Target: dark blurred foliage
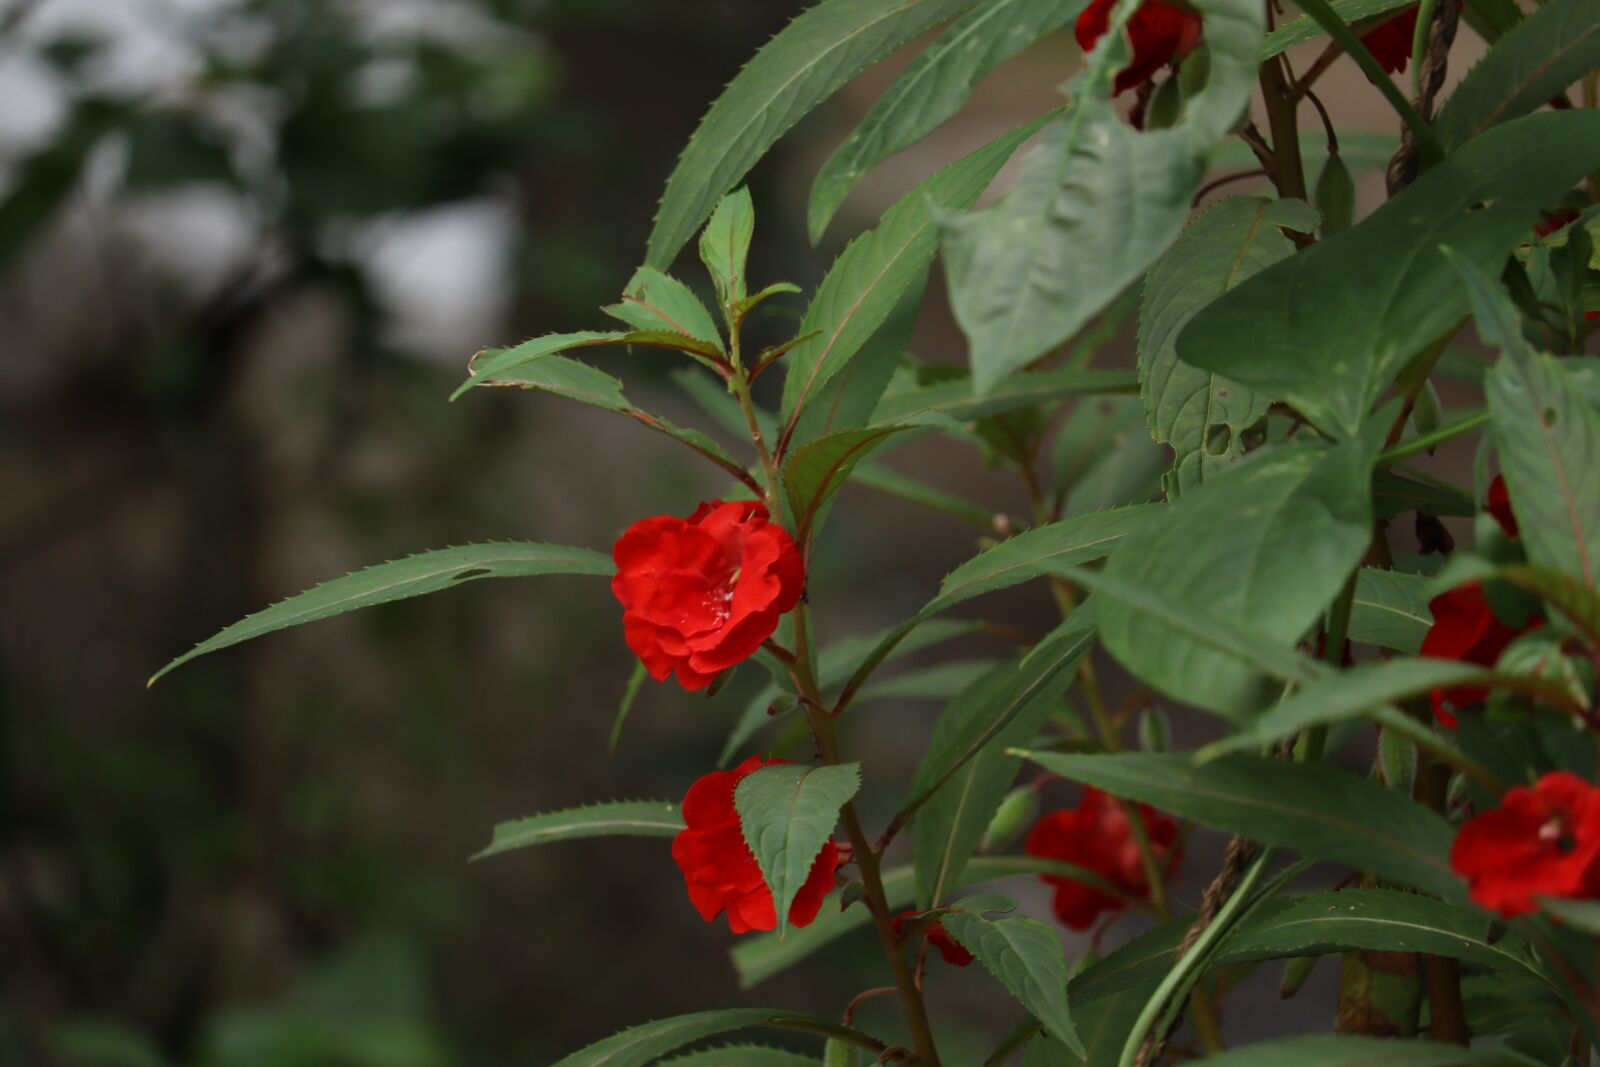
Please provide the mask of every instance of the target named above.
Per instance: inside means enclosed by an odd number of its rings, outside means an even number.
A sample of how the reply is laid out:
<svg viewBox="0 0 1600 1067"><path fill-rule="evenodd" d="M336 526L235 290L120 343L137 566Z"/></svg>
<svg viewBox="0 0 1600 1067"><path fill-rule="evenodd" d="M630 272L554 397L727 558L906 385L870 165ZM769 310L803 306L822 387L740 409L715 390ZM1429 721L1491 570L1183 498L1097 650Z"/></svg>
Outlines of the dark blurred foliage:
<svg viewBox="0 0 1600 1067"><path fill-rule="evenodd" d="M698 705L657 690L634 715L641 738L608 763L603 742L628 668L607 594L573 579L480 588L321 625L203 660L146 692L142 680L172 654L272 599L373 560L470 539L517 537L604 546L630 518L715 492L719 484L608 417L505 396L443 404L472 347L591 322L639 257L660 184L707 100L800 4L589 0L386 3L274 0L198 5L142 4L194 57L191 68L132 91L101 75L108 43L88 27L44 31L53 1L0 0L0 56L44 65L66 109L44 143L0 148L0 1063L109 1067L383 1067L545 1061L626 1021L734 1000L722 946L683 905L664 853L583 846L467 867L495 820L619 793L674 795L715 748ZM459 351L420 353L397 340L398 308L376 282L362 235L471 201L504 209L511 313L480 324ZM198 197L226 203L241 235L227 255L193 256L157 206ZM405 7L427 14L425 33L374 29L374 17ZM679 703L681 726L649 713L651 703Z"/></svg>

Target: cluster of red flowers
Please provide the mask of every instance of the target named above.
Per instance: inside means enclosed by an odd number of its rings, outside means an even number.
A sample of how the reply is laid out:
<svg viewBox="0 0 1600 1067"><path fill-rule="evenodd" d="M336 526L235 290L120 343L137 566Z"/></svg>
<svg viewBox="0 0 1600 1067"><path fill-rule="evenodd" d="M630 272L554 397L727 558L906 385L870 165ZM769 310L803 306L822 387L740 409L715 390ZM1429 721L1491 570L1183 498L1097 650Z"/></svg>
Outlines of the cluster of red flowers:
<svg viewBox="0 0 1600 1067"><path fill-rule="evenodd" d="M1034 856L1062 861L1091 871L1122 894L1117 897L1100 888L1065 877L1047 876L1044 880L1055 888L1053 908L1058 918L1073 930L1087 930L1102 912L1118 912L1131 902L1148 898L1150 890L1140 848L1127 810L1136 809L1152 854L1169 877L1182 855L1177 842L1177 824L1173 819L1143 804L1129 805L1091 787L1085 787L1079 807L1049 813L1034 826L1025 843L1026 851Z"/></svg>
<svg viewBox="0 0 1600 1067"><path fill-rule="evenodd" d="M1201 38L1202 22L1191 10L1162 0L1145 0L1128 22L1127 30L1134 58L1117 76L1113 91L1118 94L1148 81L1163 67L1182 59L1197 46ZM1362 35L1363 43L1382 67L1391 74L1403 71L1411 55L1418 10L1413 6L1379 24ZM1118 0L1092 0L1079 17L1075 26L1075 36L1082 50L1089 51L1109 27L1111 12Z"/></svg>

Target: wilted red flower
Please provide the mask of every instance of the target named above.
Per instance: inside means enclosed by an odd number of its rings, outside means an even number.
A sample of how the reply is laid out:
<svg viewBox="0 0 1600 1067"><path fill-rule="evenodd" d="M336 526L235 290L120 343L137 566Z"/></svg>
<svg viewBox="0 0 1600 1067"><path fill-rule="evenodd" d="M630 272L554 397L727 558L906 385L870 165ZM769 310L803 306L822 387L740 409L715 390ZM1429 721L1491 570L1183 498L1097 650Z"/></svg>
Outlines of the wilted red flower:
<svg viewBox="0 0 1600 1067"><path fill-rule="evenodd" d="M1481 582L1473 581L1454 588L1432 599L1428 605L1434 620L1422 643L1419 655L1492 667L1513 639L1538 626L1537 622L1520 630L1502 623L1494 614L1484 595ZM1453 710L1486 700L1487 690L1481 687L1460 686L1447 689L1436 689L1431 694L1434 713L1441 723L1452 728L1458 724Z"/></svg>
<svg viewBox="0 0 1600 1067"><path fill-rule="evenodd" d="M1391 74L1399 73L1405 69L1411 56L1418 14L1418 8L1414 6L1364 34L1361 39L1363 43L1384 70Z"/></svg>
<svg viewBox="0 0 1600 1067"><path fill-rule="evenodd" d="M1459 830L1451 851L1452 868L1467 880L1472 900L1507 917L1536 910L1535 895L1567 897L1600 895L1600 789L1566 771L1545 774L1533 787L1515 787L1506 792L1498 807L1468 820Z"/></svg>
<svg viewBox="0 0 1600 1067"><path fill-rule="evenodd" d="M1199 17L1179 7L1157 0L1145 0L1126 25L1134 53L1132 62L1116 76L1114 92L1118 94L1151 78L1161 67L1188 54L1200 41L1202 25ZM1075 26L1076 41L1086 53L1109 28L1111 11L1117 0L1093 0L1079 16Z"/></svg>
<svg viewBox="0 0 1600 1067"><path fill-rule="evenodd" d="M674 672L684 690L704 689L720 673L751 656L774 631L781 615L795 608L804 587L803 565L795 542L786 530L770 522L764 506L753 501L703 503L687 520L665 515L644 519L630 527L612 548L617 570L610 587L624 608L625 640L658 682Z"/></svg>
<svg viewBox="0 0 1600 1067"><path fill-rule="evenodd" d="M1515 539L1519 536L1519 528L1512 508L1508 490L1503 477L1498 474L1490 483L1486 497L1486 509L1493 515L1508 537Z"/></svg>
<svg viewBox="0 0 1600 1067"><path fill-rule="evenodd" d="M689 898L704 919L713 922L724 910L733 933L773 930L778 925L774 901L756 860L744 838L733 798L739 781L759 768L789 762L781 760L766 762L754 755L733 770L708 773L689 787L681 807L686 828L675 836L671 853L684 875ZM832 887L839 860L837 846L830 840L824 845L791 906L788 919L792 926L804 927L815 919L824 899Z"/></svg>
<svg viewBox="0 0 1600 1067"><path fill-rule="evenodd" d="M1085 787L1079 807L1050 813L1035 825L1024 844L1028 854L1070 863L1091 870L1133 899L1147 897L1149 888L1138 844L1122 802L1092 787ZM1117 911L1126 906L1127 901L1070 878L1047 875L1042 880L1056 887L1053 909L1062 922L1076 930L1088 929L1102 911ZM1169 875L1176 869L1179 855L1174 854L1170 863L1166 859L1176 840L1178 826L1172 818L1144 804L1136 805L1152 850Z"/></svg>
<svg viewBox="0 0 1600 1067"><path fill-rule="evenodd" d="M921 932L929 944L936 948L941 956L947 963L960 967L968 966L974 959L972 953L953 939L940 922L934 922L923 927ZM897 937L903 936L903 928L908 919L914 918L922 913L911 911L906 911L892 921L892 928Z"/></svg>

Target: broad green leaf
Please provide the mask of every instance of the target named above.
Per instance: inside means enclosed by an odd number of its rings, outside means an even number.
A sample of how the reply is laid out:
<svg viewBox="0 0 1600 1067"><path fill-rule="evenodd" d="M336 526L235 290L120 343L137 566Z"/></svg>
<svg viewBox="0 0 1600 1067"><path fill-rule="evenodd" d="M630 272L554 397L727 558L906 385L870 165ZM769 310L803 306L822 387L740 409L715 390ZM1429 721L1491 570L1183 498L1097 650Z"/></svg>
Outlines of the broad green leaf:
<svg viewBox="0 0 1600 1067"><path fill-rule="evenodd" d="M915 811L917 897L925 908L937 904L960 877L1021 765L1007 748L1029 744L1072 681L1075 670L1094 643L1092 610L1086 606L1028 657L996 669L952 703L940 719L914 779L903 812Z"/></svg>
<svg viewBox="0 0 1600 1067"><path fill-rule="evenodd" d="M1158 592L1173 605L1233 620L1262 644L1290 649L1322 614L1359 563L1370 542L1373 522L1367 490L1375 449L1372 442L1355 441L1330 449L1313 445L1288 445L1261 451L1189 491L1157 519L1131 534L1108 559L1105 577ZM1135 609L1114 601L1102 606L1102 635L1106 649L1141 680L1174 697L1236 720L1263 703L1263 679L1254 668Z"/></svg>
<svg viewBox="0 0 1600 1067"><path fill-rule="evenodd" d="M1324 1034L1284 1038L1242 1046L1197 1061L1207 1067L1283 1067L1286 1063L1299 1067L1511 1067L1537 1062L1502 1051L1469 1049L1454 1045L1421 1040L1367 1037L1337 1034Z"/></svg>
<svg viewBox="0 0 1600 1067"><path fill-rule="evenodd" d="M767 1046L748 1044L741 1044L693 1052L659 1061L660 1067L820 1067L817 1058ZM844 1048L855 1048L846 1044Z"/></svg>
<svg viewBox="0 0 1600 1067"><path fill-rule="evenodd" d="M1352 889L1276 898L1261 905L1221 943L1213 967L1287 957L1324 955L1353 950L1428 952L1502 972L1540 976L1536 959L1524 940L1494 928L1492 917L1478 909L1401 891L1384 889ZM1069 991L1078 1009L1100 998L1152 988L1171 967L1190 920L1181 919L1150 930L1089 967L1072 981Z"/></svg>
<svg viewBox="0 0 1600 1067"><path fill-rule="evenodd" d="M1370 780L1326 764L1301 764L1234 754L1203 765L1194 765L1186 754L1131 753L1087 755L1031 751L1025 756L1055 774L1212 826L1312 858L1333 861L1451 899L1461 899L1464 889L1448 863L1453 830L1440 816Z"/></svg>
<svg viewBox="0 0 1600 1067"><path fill-rule="evenodd" d="M1203 307L1261 269L1294 253L1294 246L1279 229L1285 227L1308 233L1316 228L1315 214L1303 201L1234 196L1215 205L1192 221L1174 246L1148 273L1141 307L1138 342L1141 389L1153 438L1174 448L1178 470L1192 469L1191 475L1179 479L1188 485L1199 481L1213 464L1233 460L1242 454L1241 433L1264 416L1272 400L1222 376L1184 364L1176 354L1176 339L1181 330Z"/></svg>
<svg viewBox="0 0 1600 1067"><path fill-rule="evenodd" d="M1086 1005L1073 1004L1073 1017L1083 1051L1082 1055L1045 1035L1035 1036L1023 1049L1022 1067L1117 1067L1123 1045L1144 1005L1147 994L1144 990L1118 996L1098 999Z"/></svg>
<svg viewBox="0 0 1600 1067"><path fill-rule="evenodd" d="M654 1021L630 1028L593 1044L560 1060L554 1067L647 1067L666 1055L688 1044L729 1032L751 1028L779 1028L800 1029L816 1033L838 1033L846 1029L816 1016L763 1008L737 1008L701 1012Z"/></svg>
<svg viewBox="0 0 1600 1067"><path fill-rule="evenodd" d="M1001 982L1044 1027L1050 1035L1078 1051L1083 1052L1068 1005L1068 973L1060 936L1053 927L1034 919L1018 916L991 919L972 911L950 911L940 918L945 930Z"/></svg>
<svg viewBox="0 0 1600 1067"><path fill-rule="evenodd" d="M1428 606L1430 600L1429 579L1422 575L1365 567L1358 572L1356 589L1349 626L1349 636L1351 640L1414 654L1420 650L1422 641L1433 622Z"/></svg>
<svg viewBox="0 0 1600 1067"><path fill-rule="evenodd" d="M523 577L550 574L609 576L614 569L610 557L587 549L527 542L493 542L435 550L376 565L330 581L279 602L228 627L167 664L150 679L148 685L189 660L274 631L325 619L350 611L441 591L474 580L491 577Z"/></svg>
<svg viewBox="0 0 1600 1067"><path fill-rule="evenodd" d="M1325 34L1319 23L1309 16L1302 15L1266 36L1263 43L1262 60L1282 53L1295 46L1321 37ZM1334 0L1331 7L1346 23L1355 24L1411 5L1414 0Z"/></svg>
<svg viewBox="0 0 1600 1067"><path fill-rule="evenodd" d="M1541 107L1588 72L1600 66L1600 8L1590 0L1550 0L1504 35L1450 93L1434 125L1446 145L1458 145L1493 125L1523 116Z"/></svg>
<svg viewBox="0 0 1600 1067"><path fill-rule="evenodd" d="M1178 337L1177 353L1186 363L1218 372L1268 394L1286 399L1315 426L1339 438L1354 435L1367 419L1370 407L1409 359L1454 325L1467 310L1467 296L1439 249L1448 244L1481 269L1496 270L1541 213L1600 161L1600 114L1572 111L1536 114L1502 124L1469 141L1353 228L1259 272L1197 314Z"/></svg>
<svg viewBox="0 0 1600 1067"><path fill-rule="evenodd" d="M475 860L520 848L557 842L603 836L672 837L685 828L683 818L677 804L663 801L621 801L556 811L501 823L495 827L490 844L471 858Z"/></svg>
<svg viewBox="0 0 1600 1067"><path fill-rule="evenodd" d="M676 425L663 418L634 407L623 394L620 380L580 361L556 354L539 354L494 371L491 378L488 365L478 367L474 378L457 390L455 397L475 385L514 387L549 393L634 418L651 429L677 440L702 453L731 473L744 469L721 445L701 431Z"/></svg>
<svg viewBox="0 0 1600 1067"><path fill-rule="evenodd" d="M873 423L890 423L918 415L939 414L965 421L1003 414L1023 408L1054 402L1077 396L1128 393L1137 387L1137 375L1127 371L1068 368L1011 375L985 393L976 393L970 377L893 391L885 395L873 414Z"/></svg>
<svg viewBox="0 0 1600 1067"><path fill-rule="evenodd" d="M1085 0L989 0L955 22L919 56L879 98L864 119L821 168L813 184L808 211L808 228L812 242L817 243L840 205L860 178L883 160L918 141L965 106L978 79L1044 35L1073 21L1085 6Z"/></svg>
<svg viewBox="0 0 1600 1067"><path fill-rule="evenodd" d="M1478 513L1477 503L1471 493L1444 482L1433 479L1425 481L1400 476L1391 470L1378 470L1373 477L1372 495L1375 512L1378 518L1392 518L1406 511L1420 510L1436 516L1470 517Z"/></svg>
<svg viewBox="0 0 1600 1067"><path fill-rule="evenodd" d="M971 7L975 0L824 0L803 12L763 47L737 75L699 123L666 185L649 242L646 264L665 270L718 202L790 127L862 70L914 38Z"/></svg>
<svg viewBox="0 0 1600 1067"><path fill-rule="evenodd" d="M765 766L739 780L734 799L744 836L761 869L774 900L780 936L788 929L788 912L801 886L805 883L819 853L832 834L842 807L860 788L860 764L850 763L824 766L786 764Z"/></svg>
<svg viewBox="0 0 1600 1067"><path fill-rule="evenodd" d="M1180 233L1214 147L1238 121L1255 85L1264 9L1250 0L1194 0L1203 20L1211 65L1205 88L1187 101L1182 121L1163 130L1138 132L1110 105L1114 75L1131 57L1122 29L1136 5L1118 5L1111 27L1090 54L1086 71L1077 81L1074 109L1064 121L1047 129L1041 144L1025 159L1017 186L993 206L944 222L944 246L953 310L969 342L975 382L979 393L1067 340L1148 268Z"/></svg>
<svg viewBox="0 0 1600 1067"><path fill-rule="evenodd" d="M1060 650L1048 650L1028 664L1013 661L994 668L953 699L938 718L911 788L912 799L937 786L913 820L917 900L924 909L938 905L963 872L1015 778L1022 762L1006 750L1030 744L1072 680L1074 671L1093 643L1092 625L1079 622L1073 633L1054 639ZM1030 685L1032 678L1050 672L1044 684ZM967 760L951 774L950 769L965 755ZM1019 703L1015 695L1019 689L1029 695ZM1004 715L1010 721L996 723Z"/></svg>
<svg viewBox="0 0 1600 1067"><path fill-rule="evenodd" d="M933 215L970 207L1023 141L1057 115L1054 111L999 138L921 183L886 212L878 226L853 240L837 258L820 285L803 318L798 334L817 333L786 355L787 368L781 410L791 420L831 379L845 368L875 331L885 322L907 290L922 279L939 245Z"/></svg>
<svg viewBox="0 0 1600 1067"><path fill-rule="evenodd" d="M700 238L699 249L701 259L712 279L725 313L745 299L748 291L746 270L748 255L754 232L754 210L751 195L746 187L741 187L724 196L717 204Z"/></svg>
<svg viewBox="0 0 1600 1067"><path fill-rule="evenodd" d="M859 903L840 911L837 894L826 901L816 920L806 927L792 929L781 940L775 932L744 937L729 951L743 989L748 989L794 965L847 934L871 925L872 917L868 909ZM1099 875L1054 861L1023 855L979 856L972 860L958 884L965 887L1001 879L1051 874L1097 884ZM883 883L889 907L897 912L910 906L914 898L913 871L909 866L883 871Z"/></svg>
<svg viewBox="0 0 1600 1067"><path fill-rule="evenodd" d="M651 267L639 267L625 287L620 302L603 309L611 316L639 331L660 331L687 336L703 342L719 352L722 348L721 336L710 314L688 286L682 282Z"/></svg>

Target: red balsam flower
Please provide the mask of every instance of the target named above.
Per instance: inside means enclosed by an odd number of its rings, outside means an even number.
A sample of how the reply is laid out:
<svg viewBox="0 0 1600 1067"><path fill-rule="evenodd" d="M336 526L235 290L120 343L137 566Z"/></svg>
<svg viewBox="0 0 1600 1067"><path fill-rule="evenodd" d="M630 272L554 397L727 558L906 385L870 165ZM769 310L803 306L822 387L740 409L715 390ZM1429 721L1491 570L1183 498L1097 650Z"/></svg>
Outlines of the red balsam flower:
<svg viewBox="0 0 1600 1067"><path fill-rule="evenodd" d="M1145 0L1126 25L1134 53L1132 62L1115 77L1114 93L1118 94L1148 80L1165 65L1186 56L1200 41L1202 22L1197 16L1179 7L1157 0ZM1079 16L1075 26L1075 37L1081 48L1087 53L1109 28L1111 11L1117 0L1093 0Z"/></svg>
<svg viewBox="0 0 1600 1067"><path fill-rule="evenodd" d="M1091 870L1135 900L1148 896L1149 888L1138 844L1122 802L1092 787L1085 787L1079 807L1048 814L1033 827L1024 845L1028 854L1070 863ZM1122 910L1128 901L1069 878L1046 875L1042 879L1056 888L1053 909L1062 922L1076 931L1089 928L1101 912ZM1169 875L1176 869L1180 854L1167 858L1174 848L1178 828L1174 819L1146 805L1136 805L1153 853Z"/></svg>
<svg viewBox="0 0 1600 1067"><path fill-rule="evenodd" d="M681 810L687 827L673 838L672 855L684 876L689 899L708 923L724 912L734 934L776 929L777 919L773 898L755 858L744 838L733 798L739 781L759 768L789 762L781 760L766 762L754 755L733 770L712 772L697 780L686 793ZM788 921L797 928L814 921L826 896L833 886L839 861L837 845L831 840L825 843L791 906Z"/></svg>
<svg viewBox="0 0 1600 1067"><path fill-rule="evenodd" d="M703 503L687 520L667 515L647 518L628 528L612 549L617 572L610 586L624 608L625 640L657 682L674 673L685 691L706 688L720 673L750 657L774 631L781 615L795 608L804 588L803 564L796 543L785 529L770 522L766 508L754 501Z"/></svg>
<svg viewBox="0 0 1600 1067"><path fill-rule="evenodd" d="M1429 606L1434 622L1423 639L1420 656L1493 667L1506 647L1520 635L1537 626L1537 622L1520 630L1506 625L1495 616L1484 594L1481 582L1473 581L1449 590L1430 601ZM1481 687L1461 686L1431 691L1433 714L1448 728L1458 725L1454 710L1486 700L1487 690Z"/></svg>
<svg viewBox="0 0 1600 1067"><path fill-rule="evenodd" d="M1547 773L1532 787L1515 787L1506 792L1498 807L1468 820L1459 831L1451 851L1452 868L1468 881L1470 898L1482 906L1509 917L1537 910L1535 896L1568 897L1596 897L1600 892L1600 789L1566 771Z"/></svg>
<svg viewBox="0 0 1600 1067"><path fill-rule="evenodd" d="M1414 6L1363 35L1362 42L1384 70L1391 74L1400 73L1405 69L1412 54L1414 37L1418 15L1418 8Z"/></svg>
<svg viewBox="0 0 1600 1067"><path fill-rule="evenodd" d="M938 921L924 927L921 932L929 944L936 948L945 962L958 967L966 967L974 961L972 953L953 939ZM922 913L911 911L906 911L892 921L892 928L897 937L903 936L903 928L908 919L914 918Z"/></svg>

